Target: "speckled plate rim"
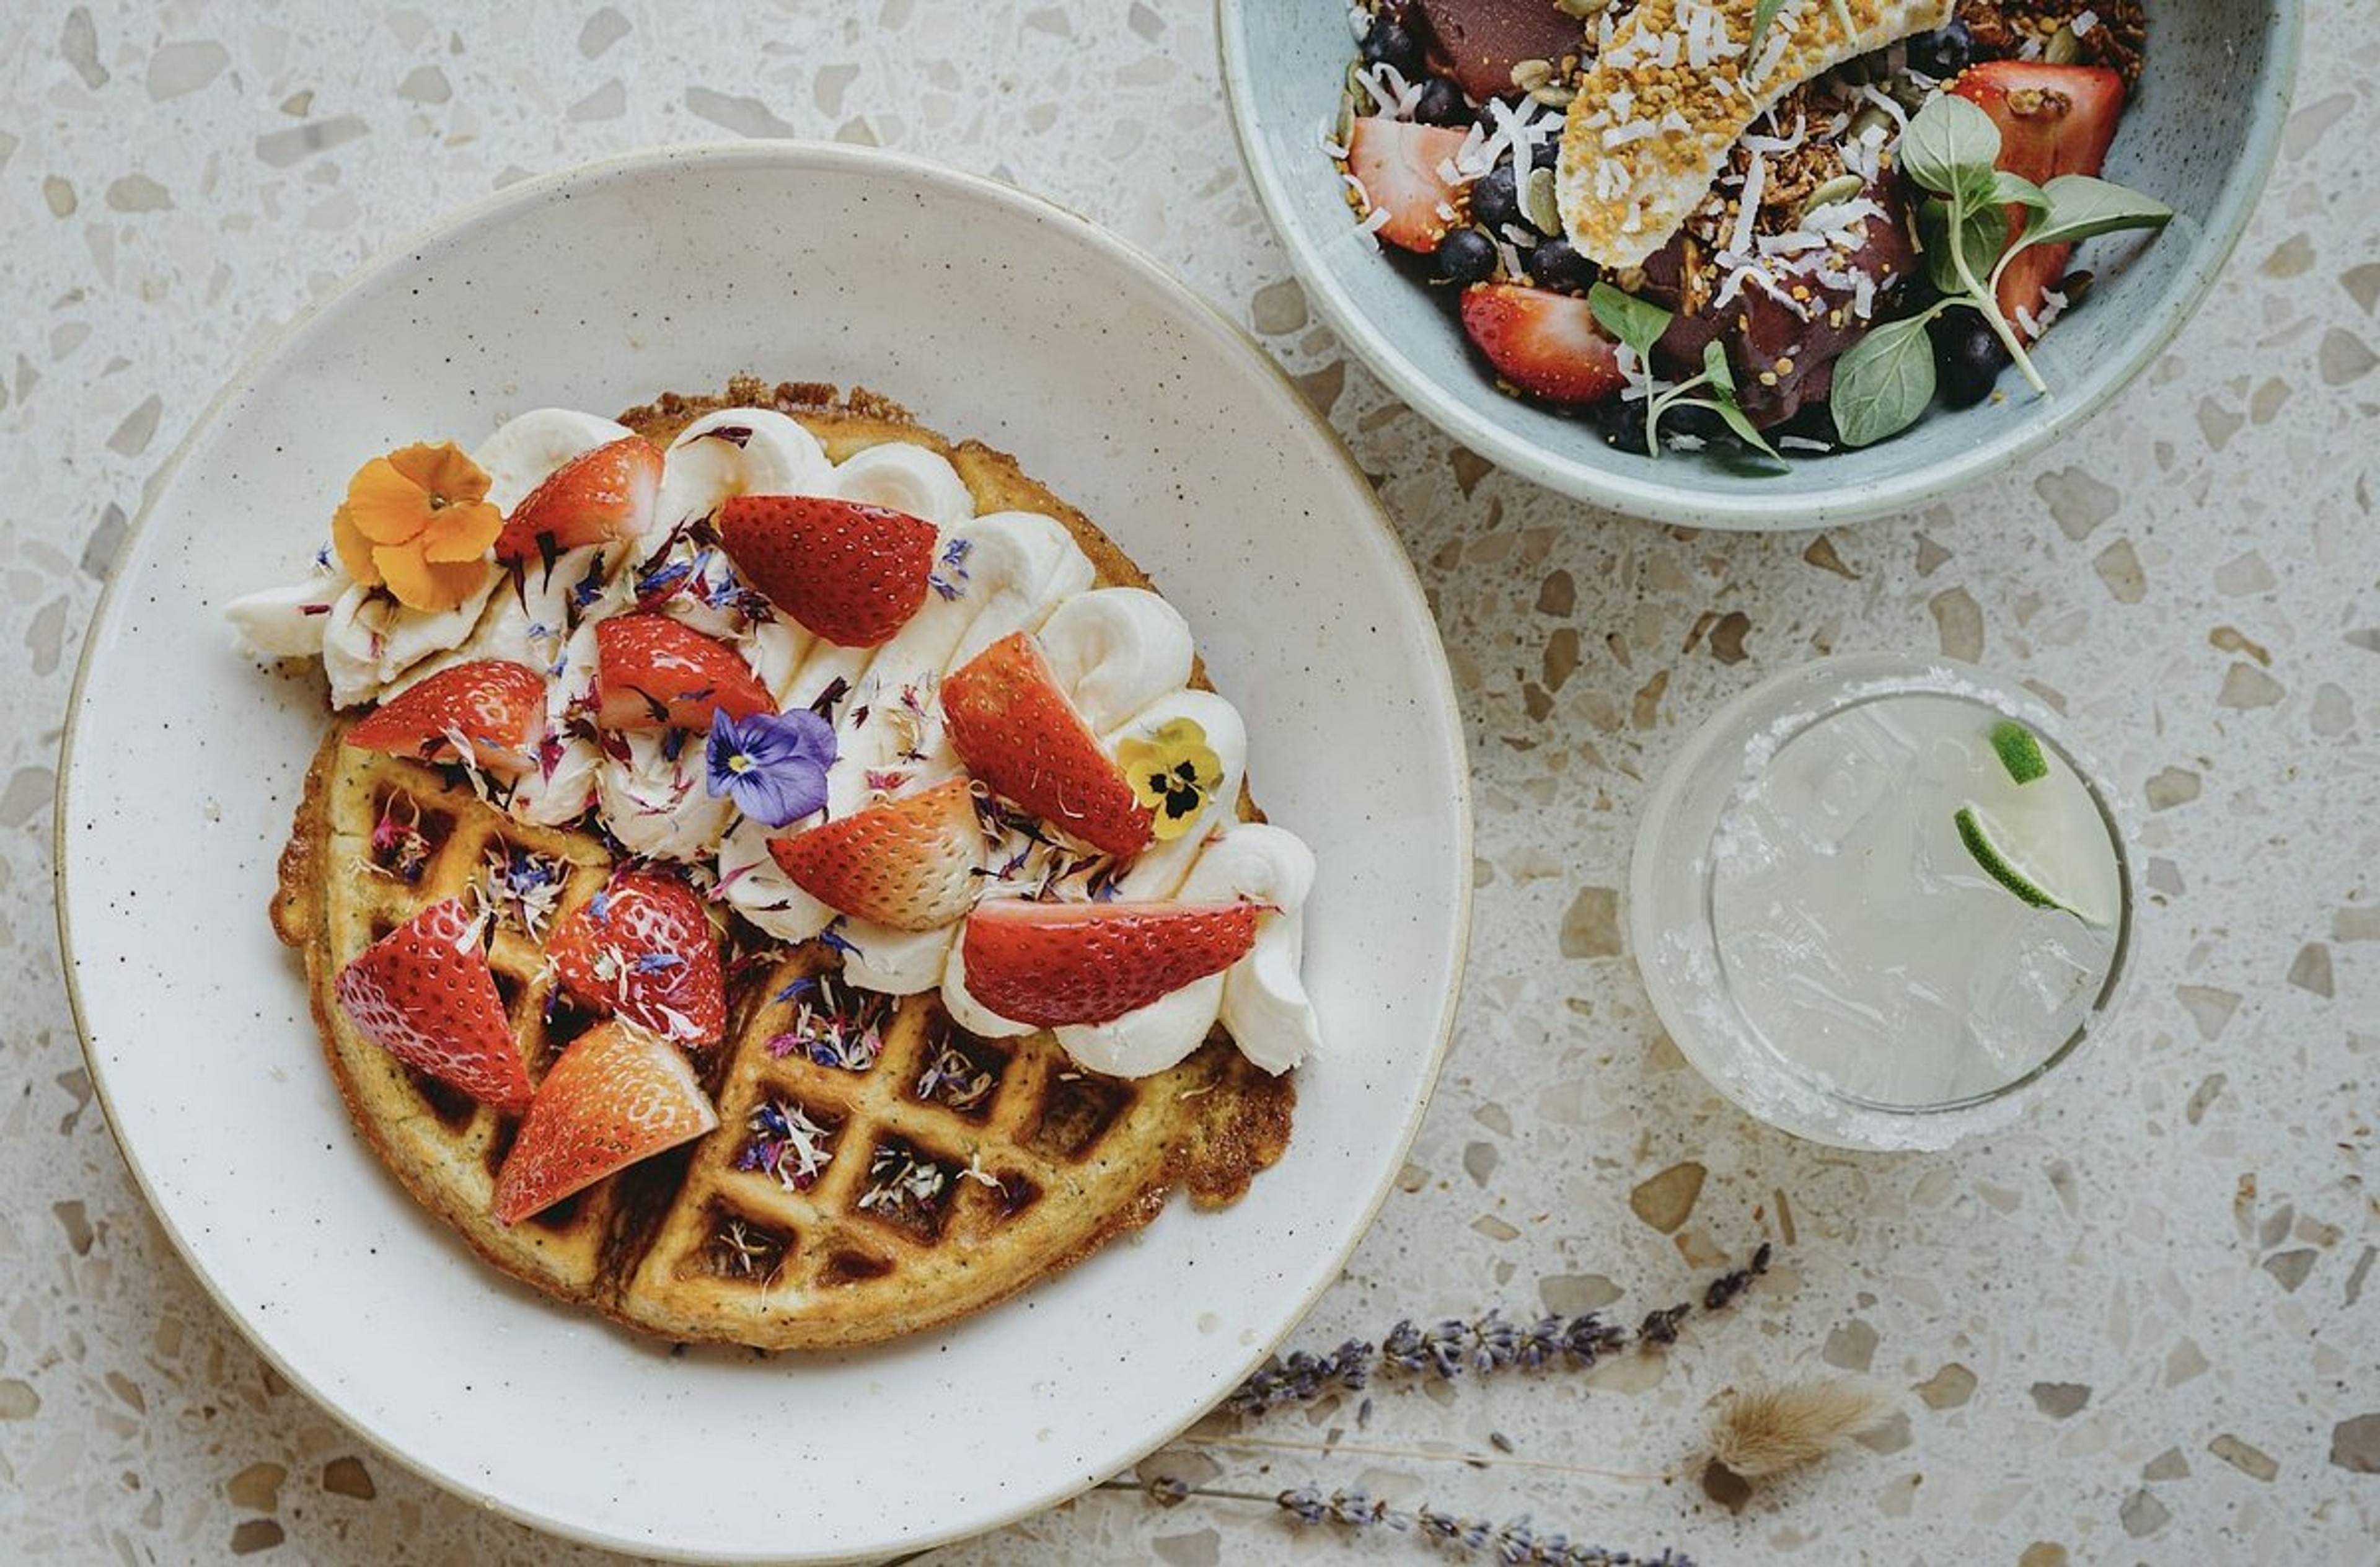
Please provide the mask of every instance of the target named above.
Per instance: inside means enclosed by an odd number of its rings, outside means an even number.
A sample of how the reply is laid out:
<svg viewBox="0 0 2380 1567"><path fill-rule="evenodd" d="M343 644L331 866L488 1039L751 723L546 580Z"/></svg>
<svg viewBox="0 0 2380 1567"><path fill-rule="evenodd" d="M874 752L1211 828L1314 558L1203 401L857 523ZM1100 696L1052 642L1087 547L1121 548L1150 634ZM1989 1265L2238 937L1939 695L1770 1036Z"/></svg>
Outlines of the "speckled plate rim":
<svg viewBox="0 0 2380 1567"><path fill-rule="evenodd" d="M1392 1137L1396 1153L1348 1230L1273 1332L1245 1347L1225 1388L1238 1385L1290 1337L1343 1270L1393 1188L1397 1165L1416 1136L1450 1051L1473 929L1473 808L1467 743L1452 674L1421 582L1369 480L1326 421L1250 334L1137 245L1056 202L1010 184L907 153L800 139L676 142L590 161L525 179L453 211L391 244L266 336L212 397L152 480L115 559L123 562L140 544L184 461L235 399L320 317L447 235L527 209L579 182L692 161L727 162L772 155L824 167L882 168L948 188L953 194L1051 219L1097 258L1140 274L1189 316L1215 330L1223 353L1237 352L1279 383L1320 450L1331 454L1350 485L1350 498L1380 536L1408 611L1424 629L1430 688L1418 694L1446 721L1439 727L1454 787L1450 856L1457 892L1442 998L1426 1060ZM692 1561L820 1561L882 1560L881 1551L746 1555L674 1549L649 1539L615 1536L519 1507L389 1441L284 1359L259 1328L226 1297L189 1237L169 1212L120 1125L105 1069L94 1052L80 984L69 905L69 824L85 690L125 574L112 569L88 624L67 698L54 801L52 848L53 898L66 991L77 1040L112 1138L148 1209L204 1293L260 1355L318 1407L395 1464L436 1486L531 1528L579 1544L661 1560ZM1201 1405L1121 1452L1097 1474L1059 1483L959 1526L927 1527L897 1547L900 1561L1028 1519L1132 1468L1200 1417Z"/></svg>
<svg viewBox="0 0 2380 1567"><path fill-rule="evenodd" d="M1941 501L1990 471L2015 464L2056 440L2111 401L2156 358L2195 314L2238 244L2265 187L2289 115L2303 37L2302 0L2283 0L2266 80L2278 90L2273 110L2258 119L2195 245L2193 272L2154 328L2100 364L2079 391L2054 398L2047 416L1893 481L1807 495L1781 504L1751 492L1739 499L1710 492L1683 496L1670 488L1555 457L1483 418L1435 383L1361 311L1298 225L1285 218L1293 207L1285 177L1262 152L1256 129L1243 20L1250 4L1337 3L1333 0L1214 0L1221 74L1234 137L1262 207L1300 282L1336 334L1400 398L1439 428L1505 469L1555 492L1650 522L1741 531L1804 531L1910 512ZM1481 395L1496 395L1482 381Z"/></svg>

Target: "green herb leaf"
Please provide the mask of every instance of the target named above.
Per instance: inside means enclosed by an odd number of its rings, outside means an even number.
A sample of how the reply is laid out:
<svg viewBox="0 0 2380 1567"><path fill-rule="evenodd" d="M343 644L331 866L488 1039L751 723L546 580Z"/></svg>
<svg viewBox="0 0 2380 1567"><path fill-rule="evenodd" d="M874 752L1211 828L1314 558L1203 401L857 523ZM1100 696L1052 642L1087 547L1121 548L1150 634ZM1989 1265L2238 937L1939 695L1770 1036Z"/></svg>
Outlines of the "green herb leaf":
<svg viewBox="0 0 2380 1567"><path fill-rule="evenodd" d="M1589 291L1588 301L1592 314L1604 328L1636 353L1649 370L1653 346L1669 328L1674 313L1658 305L1633 296L1606 282L1597 281Z"/></svg>
<svg viewBox="0 0 2380 1567"><path fill-rule="evenodd" d="M1969 285L1961 274L1954 258L1954 246L1962 252L1971 275L1980 284L1988 279L2009 240L2010 226L2002 207L1996 202L1960 208L1960 222L1955 233L1949 225L1956 202L1937 200L1925 202L1918 213L1918 230L1930 281L1938 292L1957 299L1970 297Z"/></svg>
<svg viewBox="0 0 2380 1567"><path fill-rule="evenodd" d="M1737 389L1731 368L1721 341L1716 337L1706 343L1704 355L1705 371L1708 383L1731 396Z"/></svg>
<svg viewBox="0 0 2380 1567"><path fill-rule="evenodd" d="M1782 461L1781 456L1768 442L1737 403L1730 394L1711 400L1710 405L1730 430L1746 443L1770 457Z"/></svg>
<svg viewBox="0 0 2380 1567"><path fill-rule="evenodd" d="M1889 437L1912 424L1930 405L1936 392L1937 366L1925 325L1932 312L1885 323L1854 345L1836 362L1830 400L1839 434L1847 446L1864 447Z"/></svg>
<svg viewBox="0 0 2380 1567"><path fill-rule="evenodd" d="M2053 203L2044 188L2023 176L2005 170L1996 170L1990 200L2003 205L2013 204L2026 208L2030 213L2048 213Z"/></svg>
<svg viewBox="0 0 2380 1567"><path fill-rule="evenodd" d="M1923 188L1943 195L1988 189L2001 148L2000 132L1987 114L1966 99L1944 91L1932 98L1913 117L1900 141L1898 166Z"/></svg>
<svg viewBox="0 0 2380 1567"><path fill-rule="evenodd" d="M1752 59L1756 56L1768 29L1783 7L1785 0L1760 0L1755 14L1746 50L1746 70L1749 71Z"/></svg>
<svg viewBox="0 0 2380 1567"><path fill-rule="evenodd" d="M2055 177L2041 188L2045 203L2022 237L2022 244L2070 243L2120 229L2160 229L2175 215L2168 205L2115 183L2085 176L2067 175Z"/></svg>

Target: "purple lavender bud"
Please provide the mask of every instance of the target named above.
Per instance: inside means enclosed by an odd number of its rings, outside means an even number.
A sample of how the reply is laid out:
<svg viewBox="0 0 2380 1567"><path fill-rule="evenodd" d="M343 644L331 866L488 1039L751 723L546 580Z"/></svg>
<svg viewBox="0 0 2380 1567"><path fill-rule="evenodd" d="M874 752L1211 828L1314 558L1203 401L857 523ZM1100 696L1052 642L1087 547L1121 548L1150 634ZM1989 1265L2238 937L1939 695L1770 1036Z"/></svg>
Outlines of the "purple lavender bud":
<svg viewBox="0 0 2380 1567"><path fill-rule="evenodd" d="M1299 1523L1310 1525L1322 1524L1328 1515L1328 1506L1317 1488L1309 1486L1281 1492L1275 1499L1278 1506L1288 1512Z"/></svg>

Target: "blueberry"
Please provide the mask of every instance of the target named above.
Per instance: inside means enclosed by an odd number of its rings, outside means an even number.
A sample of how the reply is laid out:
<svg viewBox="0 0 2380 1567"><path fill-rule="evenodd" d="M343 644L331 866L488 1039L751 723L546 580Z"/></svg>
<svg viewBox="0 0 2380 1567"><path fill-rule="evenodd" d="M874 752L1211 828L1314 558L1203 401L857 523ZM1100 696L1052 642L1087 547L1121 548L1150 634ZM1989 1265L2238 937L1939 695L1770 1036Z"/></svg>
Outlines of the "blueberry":
<svg viewBox="0 0 2380 1567"><path fill-rule="evenodd" d="M1497 271L1498 252L1488 237L1475 227L1456 228L1444 237L1434 257L1439 279L1451 284L1465 285L1488 280Z"/></svg>
<svg viewBox="0 0 2380 1567"><path fill-rule="evenodd" d="M1946 79L1964 69L1973 57L1973 35L1968 24L1955 20L1941 29L1911 36L1905 48L1908 66L1927 76Z"/></svg>
<svg viewBox="0 0 2380 1567"><path fill-rule="evenodd" d="M1422 88L1412 112L1413 118L1419 123L1438 127L1457 128L1470 126L1473 118L1472 111L1460 90L1445 79L1432 78Z"/></svg>
<svg viewBox="0 0 2380 1567"><path fill-rule="evenodd" d="M1973 407L1987 398L2011 359L2002 341L1976 310L1963 308L1947 310L1928 324L1937 365L1937 385L1944 403L1954 409Z"/></svg>
<svg viewBox="0 0 2380 1567"><path fill-rule="evenodd" d="M1607 443L1617 449L1641 454L1646 453L1646 402L1641 399L1616 397L1600 406L1597 418L1600 431Z"/></svg>
<svg viewBox="0 0 2380 1567"><path fill-rule="evenodd" d="M1423 61L1421 46L1410 30L1392 21L1377 19L1364 39L1362 55L1366 64L1390 66L1410 79L1421 72Z"/></svg>
<svg viewBox="0 0 2380 1567"><path fill-rule="evenodd" d="M1714 409L1692 404L1682 403L1665 411L1662 427L1664 435L1686 435L1707 442L1718 440L1729 432L1724 419Z"/></svg>
<svg viewBox="0 0 2380 1567"><path fill-rule="evenodd" d="M1471 194L1471 209L1474 218L1493 229L1500 229L1505 224L1524 222L1519 203L1515 176L1511 164L1499 164L1474 184Z"/></svg>
<svg viewBox="0 0 2380 1567"><path fill-rule="evenodd" d="M1532 167L1556 167L1560 154L1560 138L1558 134L1540 142L1532 150Z"/></svg>
<svg viewBox="0 0 2380 1567"><path fill-rule="evenodd" d="M1591 287L1598 275L1596 265L1563 237L1554 237L1537 246L1529 257L1528 270L1538 285L1550 289L1572 292L1583 292Z"/></svg>

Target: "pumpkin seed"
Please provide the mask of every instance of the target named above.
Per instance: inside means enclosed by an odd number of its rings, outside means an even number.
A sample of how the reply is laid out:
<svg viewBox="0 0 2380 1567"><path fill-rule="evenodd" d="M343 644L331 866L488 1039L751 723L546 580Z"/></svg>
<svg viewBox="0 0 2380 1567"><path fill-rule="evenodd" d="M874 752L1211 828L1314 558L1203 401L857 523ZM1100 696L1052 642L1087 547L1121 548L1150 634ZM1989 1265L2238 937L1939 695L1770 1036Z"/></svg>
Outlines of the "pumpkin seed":
<svg viewBox="0 0 2380 1567"><path fill-rule="evenodd" d="M1530 170L1523 183L1520 193L1522 209L1531 225L1540 232L1551 237L1564 233L1557 196L1556 172L1553 168L1536 167Z"/></svg>
<svg viewBox="0 0 2380 1567"><path fill-rule="evenodd" d="M2060 66L2072 65L2080 60L2082 50L2081 41L2070 23L2064 23L2052 34L2044 46L2044 58L2048 64Z"/></svg>
<svg viewBox="0 0 2380 1567"><path fill-rule="evenodd" d="M1855 113L1846 128L1845 138L1847 141L1859 141L1872 129L1882 129L1889 138L1894 123L1888 113L1878 104L1870 102Z"/></svg>
<svg viewBox="0 0 2380 1567"><path fill-rule="evenodd" d="M1857 175L1847 173L1827 180L1816 187L1803 200L1797 210L1797 221L1824 207L1857 197L1865 188L1865 181Z"/></svg>
<svg viewBox="0 0 2380 1567"><path fill-rule="evenodd" d="M1582 20L1590 20L1602 15L1609 6L1611 0L1555 0L1556 7L1568 17Z"/></svg>
<svg viewBox="0 0 2380 1567"><path fill-rule="evenodd" d="M1535 102L1544 106L1565 110L1577 97L1575 88L1560 83L1549 83L1531 91L1527 95Z"/></svg>
<svg viewBox="0 0 2380 1567"><path fill-rule="evenodd" d="M1550 61L1543 59L1524 59L1515 63L1511 71L1511 80L1515 88L1524 92L1531 92L1545 86L1554 79L1554 68Z"/></svg>
<svg viewBox="0 0 2380 1567"><path fill-rule="evenodd" d="M1334 140L1337 146L1343 149L1349 146L1352 140L1354 126L1357 117L1357 102L1353 92L1342 91L1338 117L1335 126Z"/></svg>

